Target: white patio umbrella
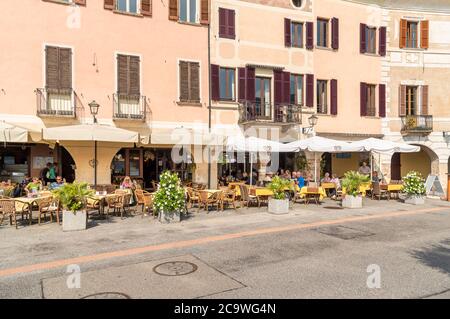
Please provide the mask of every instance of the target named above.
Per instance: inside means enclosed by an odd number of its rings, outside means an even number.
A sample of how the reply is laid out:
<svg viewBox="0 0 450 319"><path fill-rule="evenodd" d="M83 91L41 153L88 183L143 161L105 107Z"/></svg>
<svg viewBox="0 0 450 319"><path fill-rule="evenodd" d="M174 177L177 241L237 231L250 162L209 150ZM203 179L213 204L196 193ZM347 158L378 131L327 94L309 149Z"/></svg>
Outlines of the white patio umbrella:
<svg viewBox="0 0 450 319"><path fill-rule="evenodd" d="M28 130L24 128L11 124L8 123L4 121L0 121L0 142L4 142L4 143L8 142L17 143L24 143L28 142Z"/></svg>
<svg viewBox="0 0 450 319"><path fill-rule="evenodd" d="M94 141L94 185L97 186L97 142L107 142L140 143L140 135L136 132L123 129L108 125L94 124L82 124L80 125L65 126L49 128L44 128L42 131L42 136L44 140L51 141Z"/></svg>
<svg viewBox="0 0 450 319"><path fill-rule="evenodd" d="M298 140L287 144L287 147L292 148L297 152L303 151L308 150L306 151L314 152L314 179L317 184L317 152L339 153L354 152L360 152L364 149L362 146L354 145L350 143L344 141L340 141L326 138L318 136L315 136L310 138L302 140Z"/></svg>
<svg viewBox="0 0 450 319"><path fill-rule="evenodd" d="M371 179L372 179L373 165L373 153L383 154L404 153L411 153L421 151L419 146L410 145L406 143L401 143L385 140L374 138L369 138L367 139L351 143L352 145L356 146L363 147L365 151L370 152Z"/></svg>
<svg viewBox="0 0 450 319"><path fill-rule="evenodd" d="M253 153L264 152L293 152L295 149L287 144L283 144L278 142L255 137L246 137L241 134L236 134L228 137L226 141L226 147L227 151L249 152L250 156L250 184L252 184L253 178Z"/></svg>

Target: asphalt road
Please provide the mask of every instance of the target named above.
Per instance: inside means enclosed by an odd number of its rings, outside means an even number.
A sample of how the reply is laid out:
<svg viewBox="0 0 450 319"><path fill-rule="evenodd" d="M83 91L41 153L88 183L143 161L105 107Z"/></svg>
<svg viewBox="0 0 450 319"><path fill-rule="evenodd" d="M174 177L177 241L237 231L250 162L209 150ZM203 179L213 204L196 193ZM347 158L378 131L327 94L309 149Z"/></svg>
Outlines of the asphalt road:
<svg viewBox="0 0 450 319"><path fill-rule="evenodd" d="M376 207L366 213L373 216L377 210L378 217L373 219L350 220L351 216L338 216L331 219L328 212L318 211L316 219L310 213L307 221L304 216L268 217L256 211L239 217L229 216L178 226L171 225L153 229L153 234L145 234L145 228L135 228L127 234L128 241L121 240L118 225L111 226L111 231L101 238L68 237L52 230L45 238L46 225L40 237L22 245L18 238L13 251L10 245L0 246L0 298L208 298L450 298L450 207L444 207L431 212L421 211L410 215L386 216ZM79 264L81 277L70 277L78 272L68 273L66 265L2 275L1 270L53 260L115 251L123 252L104 258L86 260ZM200 240L181 245L170 245L162 249L148 249L142 252L130 253L132 247L142 247L143 243L161 244L193 239ZM84 251L76 251L77 239ZM59 242L51 239L58 234L62 237ZM290 227L307 223L308 227ZM384 210L395 211L395 205ZM17 259L10 255L17 250ZM358 212L356 216L364 216L365 212ZM315 224L313 220L321 220L321 224ZM272 232L270 227L281 227ZM31 255L28 260L23 250ZM213 234L224 235L217 239ZM30 250L30 243L37 245ZM8 229L7 235L15 233ZM73 288L78 284L79 279L80 288Z"/></svg>

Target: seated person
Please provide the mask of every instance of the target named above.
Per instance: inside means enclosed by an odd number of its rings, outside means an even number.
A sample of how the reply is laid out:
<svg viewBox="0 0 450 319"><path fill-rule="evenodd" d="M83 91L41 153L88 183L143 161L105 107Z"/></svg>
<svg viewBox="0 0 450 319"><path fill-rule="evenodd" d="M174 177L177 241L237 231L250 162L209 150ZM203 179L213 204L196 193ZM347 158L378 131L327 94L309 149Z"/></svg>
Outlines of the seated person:
<svg viewBox="0 0 450 319"><path fill-rule="evenodd" d="M52 190L55 189L57 189L64 185L65 183L62 177L61 176L57 176L55 182L51 183L49 188Z"/></svg>
<svg viewBox="0 0 450 319"><path fill-rule="evenodd" d="M335 189L331 189L329 190L330 194L331 197L334 198L336 197L337 191L341 189L341 184L339 178L335 175L337 174L333 174L330 182L335 184L336 188Z"/></svg>
<svg viewBox="0 0 450 319"><path fill-rule="evenodd" d="M25 188L25 192L26 190L27 194L29 193L38 192L41 188L42 190L42 184L40 180L36 177L33 177L32 181L28 183L26 187Z"/></svg>
<svg viewBox="0 0 450 319"><path fill-rule="evenodd" d="M321 181L321 183L330 183L331 181L330 175L327 171Z"/></svg>
<svg viewBox="0 0 450 319"><path fill-rule="evenodd" d="M263 180L265 184L268 183L270 183L272 181L273 173L271 172L267 172L265 178L264 176L264 180Z"/></svg>
<svg viewBox="0 0 450 319"><path fill-rule="evenodd" d="M126 176L120 186L121 189L133 189L134 187L134 185L130 177L128 176Z"/></svg>
<svg viewBox="0 0 450 319"><path fill-rule="evenodd" d="M368 166L366 162L363 162L358 171L361 174L366 175L370 175L371 170L369 166Z"/></svg>
<svg viewBox="0 0 450 319"><path fill-rule="evenodd" d="M375 170L372 174L372 182L379 182L377 183L381 182L381 178L378 176L378 172L376 171Z"/></svg>
<svg viewBox="0 0 450 319"><path fill-rule="evenodd" d="M302 172L298 172L297 175L297 184L300 189L305 186L306 186L306 181L304 177L303 178L303 174Z"/></svg>

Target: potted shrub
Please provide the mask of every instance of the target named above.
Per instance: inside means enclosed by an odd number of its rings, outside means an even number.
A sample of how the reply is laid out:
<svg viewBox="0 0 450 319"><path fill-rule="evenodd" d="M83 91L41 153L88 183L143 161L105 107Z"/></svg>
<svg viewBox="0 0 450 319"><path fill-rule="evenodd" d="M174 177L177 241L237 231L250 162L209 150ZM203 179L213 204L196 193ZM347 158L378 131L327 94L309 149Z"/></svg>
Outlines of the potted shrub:
<svg viewBox="0 0 450 319"><path fill-rule="evenodd" d="M185 208L185 192L181 185L180 179L176 173L171 173L170 171L166 171L161 174L159 186L154 196L154 208L156 213L157 211L159 221L163 223L180 222L181 220L181 214Z"/></svg>
<svg viewBox="0 0 450 319"><path fill-rule="evenodd" d="M355 171L346 172L342 181L342 186L345 190L346 194L342 201L342 207L349 208L362 208L362 197L359 189L360 189L361 184L366 183L370 181L370 177L359 173Z"/></svg>
<svg viewBox="0 0 450 319"><path fill-rule="evenodd" d="M403 192L406 194L405 203L416 205L424 204L424 197L426 193L425 185L424 180L421 175L421 174L415 171L410 171L403 179L404 183Z"/></svg>
<svg viewBox="0 0 450 319"><path fill-rule="evenodd" d="M269 199L268 208L268 212L275 214L287 214L289 211L289 199L286 195L286 189L291 189L292 187L291 181L286 179L280 178L279 176L275 176L272 180L267 187L273 192L273 196Z"/></svg>
<svg viewBox="0 0 450 319"><path fill-rule="evenodd" d="M52 191L54 195L58 200L63 210L63 231L74 231L85 230L87 227L87 222L86 201L87 197L93 195L93 191L89 189L87 183L74 183L70 184L65 184L59 188Z"/></svg>

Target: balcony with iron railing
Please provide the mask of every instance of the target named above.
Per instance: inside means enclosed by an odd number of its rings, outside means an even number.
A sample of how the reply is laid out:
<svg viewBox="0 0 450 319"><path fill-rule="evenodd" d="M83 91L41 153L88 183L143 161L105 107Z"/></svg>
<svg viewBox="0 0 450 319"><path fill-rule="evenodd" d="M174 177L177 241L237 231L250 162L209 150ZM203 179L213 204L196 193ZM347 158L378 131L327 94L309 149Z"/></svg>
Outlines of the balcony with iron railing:
<svg viewBox="0 0 450 319"><path fill-rule="evenodd" d="M271 123L283 125L290 125L301 124L301 108L296 105L287 104L283 105L275 105L273 114L272 116L272 111L273 105L268 102L263 103L255 102L241 102L239 106L240 116L239 122L242 124L256 122Z"/></svg>
<svg viewBox="0 0 450 319"><path fill-rule="evenodd" d="M139 95L131 95L127 94L115 93L113 101L113 118L117 120L123 119L126 120L140 120L144 121L146 117L147 105L147 101L145 96Z"/></svg>
<svg viewBox="0 0 450 319"><path fill-rule="evenodd" d="M404 134L430 134L433 130L433 117L430 115L407 115L401 117L402 125L401 132Z"/></svg>
<svg viewBox="0 0 450 319"><path fill-rule="evenodd" d="M37 88L35 92L36 92L37 105L37 112L38 116L45 117L76 117L76 107L77 109L76 100L77 102L75 90L71 89L61 89L41 88Z"/></svg>

